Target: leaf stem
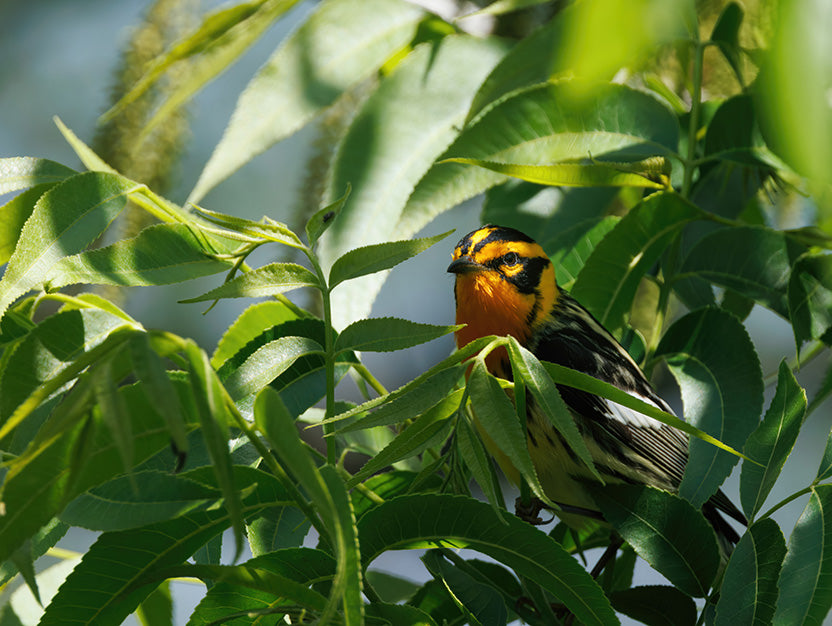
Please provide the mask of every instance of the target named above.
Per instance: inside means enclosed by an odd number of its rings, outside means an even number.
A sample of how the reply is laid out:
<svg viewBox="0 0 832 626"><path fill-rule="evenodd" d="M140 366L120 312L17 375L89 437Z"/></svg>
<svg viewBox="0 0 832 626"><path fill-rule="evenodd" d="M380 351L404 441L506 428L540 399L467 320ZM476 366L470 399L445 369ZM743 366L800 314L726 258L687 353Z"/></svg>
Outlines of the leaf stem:
<svg viewBox="0 0 832 626"><path fill-rule="evenodd" d="M326 387L325 420L333 416L335 401L335 371L334 330L332 326L331 301L331 289L317 258L310 248L304 247L303 249L319 279L322 301L325 341L324 349L325 353L325 375ZM335 466L337 462L337 448L335 438L325 436L334 433L332 425L324 422L323 426L326 444L327 464Z"/></svg>
<svg viewBox="0 0 832 626"><path fill-rule="evenodd" d="M768 511L754 521L759 521L768 518L778 510L800 497L814 491L815 483L798 491L790 495L773 506Z"/></svg>
<svg viewBox="0 0 832 626"><path fill-rule="evenodd" d="M699 41L697 32L694 42L694 62L692 82L691 104L688 134L687 154L684 163L684 176L681 194L685 199L689 199L693 178L693 173L695 168L697 136L700 115L701 101L701 89L703 77L704 45Z"/></svg>
<svg viewBox="0 0 832 626"><path fill-rule="evenodd" d="M292 480L263 443L257 433L239 412L234 402L223 385L219 384L219 388L222 392L226 406L231 414L236 426L242 430L273 474L287 491L297 507L303 512L321 536L334 546L328 531L315 510L308 502Z"/></svg>
<svg viewBox="0 0 832 626"><path fill-rule="evenodd" d="M372 374L363 363L353 365L354 371L359 374L362 379L368 383L379 396L386 395L388 392L384 386Z"/></svg>

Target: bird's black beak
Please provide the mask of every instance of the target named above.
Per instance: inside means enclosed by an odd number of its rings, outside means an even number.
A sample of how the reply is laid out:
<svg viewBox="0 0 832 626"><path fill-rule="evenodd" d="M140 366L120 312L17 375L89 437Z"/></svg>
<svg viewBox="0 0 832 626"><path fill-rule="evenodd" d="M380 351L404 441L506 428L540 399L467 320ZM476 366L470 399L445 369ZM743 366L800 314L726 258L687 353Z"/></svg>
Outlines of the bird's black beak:
<svg viewBox="0 0 832 626"><path fill-rule="evenodd" d="M447 272L457 274L465 274L479 271L483 269L481 265L475 261L469 256L462 256L451 263L447 268Z"/></svg>

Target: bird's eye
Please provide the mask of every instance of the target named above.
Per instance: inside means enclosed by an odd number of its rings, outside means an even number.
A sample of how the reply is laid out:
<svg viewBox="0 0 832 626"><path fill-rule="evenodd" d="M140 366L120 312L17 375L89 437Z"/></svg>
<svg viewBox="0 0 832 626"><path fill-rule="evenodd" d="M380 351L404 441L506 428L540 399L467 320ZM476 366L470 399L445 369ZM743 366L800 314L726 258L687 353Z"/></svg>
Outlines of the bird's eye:
<svg viewBox="0 0 832 626"><path fill-rule="evenodd" d="M511 266L516 265L519 261L519 257L517 253L513 252L509 252L502 257L503 265L507 266Z"/></svg>

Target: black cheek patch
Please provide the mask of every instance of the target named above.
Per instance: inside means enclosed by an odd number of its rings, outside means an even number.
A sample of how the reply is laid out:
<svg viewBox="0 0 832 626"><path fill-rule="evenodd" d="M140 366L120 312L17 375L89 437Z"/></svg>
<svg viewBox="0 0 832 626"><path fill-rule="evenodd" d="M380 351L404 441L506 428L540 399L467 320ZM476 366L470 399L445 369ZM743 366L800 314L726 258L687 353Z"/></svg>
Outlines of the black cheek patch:
<svg viewBox="0 0 832 626"><path fill-rule="evenodd" d="M542 257L533 257L522 261L524 267L522 271L512 276L507 278L511 282L516 286L521 293L526 294L534 293L539 286L541 276L543 271L550 263L549 259Z"/></svg>

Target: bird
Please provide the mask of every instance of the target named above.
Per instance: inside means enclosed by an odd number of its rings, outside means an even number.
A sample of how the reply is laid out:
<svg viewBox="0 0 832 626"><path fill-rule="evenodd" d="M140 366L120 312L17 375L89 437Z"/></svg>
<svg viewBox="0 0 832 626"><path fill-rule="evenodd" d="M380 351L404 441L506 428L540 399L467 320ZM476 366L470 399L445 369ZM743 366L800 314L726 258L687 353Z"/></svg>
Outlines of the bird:
<svg viewBox="0 0 832 626"><path fill-rule="evenodd" d="M556 282L555 268L542 247L526 234L513 228L487 224L465 235L455 247L448 272L455 275L454 291L456 306L456 341L459 348L481 337L490 335L511 336L538 358L593 376L669 413L673 413L626 350L594 316ZM647 484L676 494L688 460L688 434L602 397L563 385L556 385L605 483ZM603 519L586 483L597 480L529 396L527 400L526 430L529 453L545 495L562 509L555 513L572 528L586 527L590 518ZM723 515L747 525L744 515L720 489L701 507L704 516L714 529L722 555L728 555L740 537ZM484 361L491 374L511 381L513 377L507 351L503 349L490 352ZM520 475L484 432L483 441L510 479Z"/></svg>

